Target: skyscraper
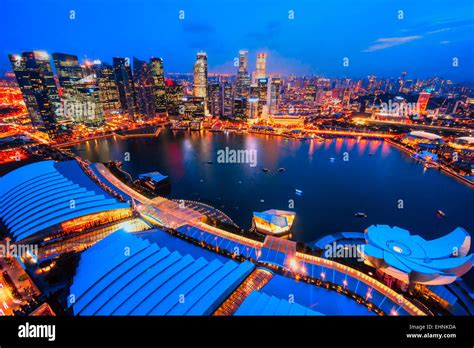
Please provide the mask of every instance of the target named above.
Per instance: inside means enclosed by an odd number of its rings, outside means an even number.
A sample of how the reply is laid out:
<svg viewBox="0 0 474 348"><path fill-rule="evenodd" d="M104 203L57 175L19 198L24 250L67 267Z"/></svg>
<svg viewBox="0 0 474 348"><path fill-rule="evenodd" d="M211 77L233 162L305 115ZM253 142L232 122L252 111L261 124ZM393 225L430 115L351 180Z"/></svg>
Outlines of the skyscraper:
<svg viewBox="0 0 474 348"><path fill-rule="evenodd" d="M153 89L149 66L147 62L134 57L133 60L134 83L136 95L137 105L137 109L143 119L149 119L154 117L155 113L153 97Z"/></svg>
<svg viewBox="0 0 474 348"><path fill-rule="evenodd" d="M234 117L234 90L233 85L229 83L225 83L223 87L223 116L228 118L233 117Z"/></svg>
<svg viewBox="0 0 474 348"><path fill-rule="evenodd" d="M114 72L119 93L119 98L123 114L127 112L130 119L134 119L136 111L136 99L133 81L132 74L130 66L128 59L118 57L114 57L113 60Z"/></svg>
<svg viewBox="0 0 474 348"><path fill-rule="evenodd" d="M257 80L266 77L266 53L258 53L257 55L256 70L256 74L255 76Z"/></svg>
<svg viewBox="0 0 474 348"><path fill-rule="evenodd" d="M250 81L250 77L248 71L248 51L242 49L239 53L239 62L237 75L236 88L236 96L241 97L248 97L249 93Z"/></svg>
<svg viewBox="0 0 474 348"><path fill-rule="evenodd" d="M167 113L169 117L176 118L182 118L184 115L184 104L183 100L184 94L183 88L180 84L168 79L169 80L165 80L166 96L166 103Z"/></svg>
<svg viewBox="0 0 474 348"><path fill-rule="evenodd" d="M56 126L58 119L63 115L60 108L61 104L59 96L52 72L48 54L44 51L35 51L31 52L25 52L21 55L15 54L9 54L9 58L19 86L21 91L33 126L46 131L50 136L54 137L56 133Z"/></svg>
<svg viewBox="0 0 474 348"><path fill-rule="evenodd" d="M257 90L256 94L259 100L258 103L258 117L264 116L263 115L264 106L267 106L268 96L269 83L269 79L267 78L259 78L257 82Z"/></svg>
<svg viewBox="0 0 474 348"><path fill-rule="evenodd" d="M206 98L207 96L207 77L208 73L207 58L207 54L203 51L197 52L197 57L196 61L194 65L194 75L193 94L195 97Z"/></svg>
<svg viewBox="0 0 474 348"><path fill-rule="evenodd" d="M120 106L119 96L113 68L110 64L102 63L94 66L94 70L96 75L97 81L97 85L99 89L99 97L102 108L106 115L107 114L116 113L120 111Z"/></svg>
<svg viewBox="0 0 474 348"><path fill-rule="evenodd" d="M209 108L210 112L213 117L220 117L224 114L222 113L223 107L223 101L222 88L220 83L211 83L213 84L209 84Z"/></svg>
<svg viewBox="0 0 474 348"><path fill-rule="evenodd" d="M152 91L154 104L154 108L156 113L162 113L166 112L166 90L164 72L164 66L162 58L150 58L150 75L152 87Z"/></svg>
<svg viewBox="0 0 474 348"><path fill-rule="evenodd" d="M273 77L272 76L271 81L269 88L268 99L269 111L271 115L276 114L279 110L279 108L281 100L281 91L283 83L282 79L279 77Z"/></svg>
<svg viewBox="0 0 474 348"><path fill-rule="evenodd" d="M62 93L67 93L70 89L75 88L78 81L84 77L82 68L79 64L77 55L66 54L64 53L53 53L52 55L54 64L58 78L60 87L62 88Z"/></svg>

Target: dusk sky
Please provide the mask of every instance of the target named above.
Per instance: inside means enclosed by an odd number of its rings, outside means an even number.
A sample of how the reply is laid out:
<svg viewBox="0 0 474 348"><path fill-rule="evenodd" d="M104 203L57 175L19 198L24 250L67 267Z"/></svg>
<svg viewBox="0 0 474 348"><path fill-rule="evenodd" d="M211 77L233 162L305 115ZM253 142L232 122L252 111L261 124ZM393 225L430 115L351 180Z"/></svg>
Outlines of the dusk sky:
<svg viewBox="0 0 474 348"><path fill-rule="evenodd" d="M207 51L210 72L235 73L233 61L240 49L249 49L250 69L254 69L256 51L268 52L268 72L286 74L291 73L333 76L363 77L370 75L398 77L405 70L408 78L439 76L459 81L474 81L474 0L396 0L327 1L307 0L276 1L266 0L211 1L203 0L117 0L113 1L71 0L66 1L0 0L0 21L2 28L0 39L0 73L11 69L7 54L36 49L75 54L82 60L86 57L111 62L113 56L136 57L144 59L154 56L165 58L165 72L191 72L197 50ZM349 67L343 67L343 57L349 58ZM75 10L75 19L69 19L69 10ZM458 58L459 67L452 67L453 58ZM179 19L179 10L184 10L185 19ZM288 19L289 11L294 11L294 19ZM398 19L400 9L404 19Z"/></svg>

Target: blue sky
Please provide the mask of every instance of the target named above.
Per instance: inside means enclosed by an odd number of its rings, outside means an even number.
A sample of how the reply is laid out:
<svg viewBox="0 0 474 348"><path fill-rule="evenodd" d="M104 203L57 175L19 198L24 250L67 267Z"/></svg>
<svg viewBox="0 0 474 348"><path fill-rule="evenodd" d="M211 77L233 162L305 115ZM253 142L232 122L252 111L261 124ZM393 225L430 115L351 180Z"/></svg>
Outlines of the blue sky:
<svg viewBox="0 0 474 348"><path fill-rule="evenodd" d="M40 0L0 0L0 72L10 69L7 54L34 49L77 54L81 58L87 57L111 62L113 56L136 56L142 59L157 56L164 58L166 72L191 72L196 52L202 49L208 53L210 72L236 72L232 62L240 49L248 49L251 69L255 66L256 51L266 51L268 55L268 71L275 73L319 74L329 76L363 77L372 74L379 76L398 76L405 70L410 77L440 76L458 81L474 81L474 1L470 0L357 0L334 0L330 1L310 0L235 0L114 0ZM458 58L459 67L452 67L452 58ZM72 21L69 17L69 10L74 10L76 18ZM343 67L343 57L349 58L349 67ZM185 19L179 19L179 10L184 10ZM288 19L289 11L294 11L294 19ZM398 18L399 10L403 11L403 19Z"/></svg>

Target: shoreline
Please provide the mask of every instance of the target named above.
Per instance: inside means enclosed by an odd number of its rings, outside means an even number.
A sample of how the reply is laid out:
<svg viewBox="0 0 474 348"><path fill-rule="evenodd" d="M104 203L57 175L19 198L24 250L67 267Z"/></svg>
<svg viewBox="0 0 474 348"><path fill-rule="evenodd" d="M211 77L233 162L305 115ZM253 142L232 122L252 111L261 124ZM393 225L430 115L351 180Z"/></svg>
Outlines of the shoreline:
<svg viewBox="0 0 474 348"><path fill-rule="evenodd" d="M439 170L448 175L468 185L469 187L474 188L474 182L473 182L459 174L453 171L444 165L443 164L439 164ZM415 152L411 151L407 148L387 138L387 142L391 145L395 147L399 150L405 153L411 157L414 153Z"/></svg>

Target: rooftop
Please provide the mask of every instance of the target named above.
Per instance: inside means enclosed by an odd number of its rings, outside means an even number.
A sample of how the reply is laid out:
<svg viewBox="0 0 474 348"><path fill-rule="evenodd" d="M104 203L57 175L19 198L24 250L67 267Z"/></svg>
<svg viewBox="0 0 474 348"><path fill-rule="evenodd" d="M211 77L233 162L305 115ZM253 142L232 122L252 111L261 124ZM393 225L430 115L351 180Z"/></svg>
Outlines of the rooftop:
<svg viewBox="0 0 474 348"><path fill-rule="evenodd" d="M11 237L16 241L30 237L43 230L69 220L91 214L119 209L129 209L129 205L118 201L106 192L87 176L76 161L57 162L50 160L26 165L11 172L0 178L0 217L6 226Z"/></svg>

